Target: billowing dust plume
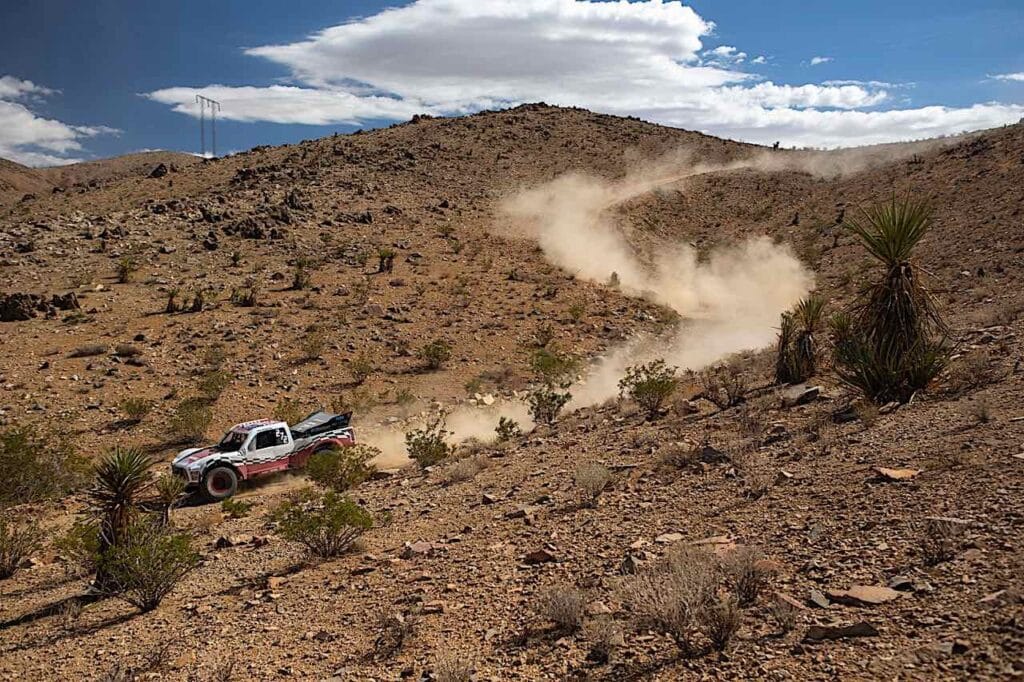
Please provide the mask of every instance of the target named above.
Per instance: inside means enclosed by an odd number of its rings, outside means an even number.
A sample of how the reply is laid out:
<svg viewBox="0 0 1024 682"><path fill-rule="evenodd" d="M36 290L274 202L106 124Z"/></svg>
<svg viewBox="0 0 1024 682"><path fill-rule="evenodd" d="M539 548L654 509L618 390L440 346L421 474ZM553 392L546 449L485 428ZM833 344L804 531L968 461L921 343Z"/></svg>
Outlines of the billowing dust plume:
<svg viewBox="0 0 1024 682"><path fill-rule="evenodd" d="M618 393L617 383L628 366L658 358L684 369L699 369L737 352L764 347L773 341L780 314L812 289L813 277L785 246L774 244L766 237L758 237L710 253L703 260L689 244L665 244L653 260L642 260L614 221L614 214L606 209L662 186L704 173L766 164L762 157L716 166L685 163L685 155L679 154L616 182L575 174L564 175L544 185L518 193L503 204L504 212L513 219L516 231L536 240L548 260L584 279L604 284L617 274L621 292L670 307L683 319L669 338L636 339L600 358L580 385L574 387L571 409L602 402Z"/></svg>

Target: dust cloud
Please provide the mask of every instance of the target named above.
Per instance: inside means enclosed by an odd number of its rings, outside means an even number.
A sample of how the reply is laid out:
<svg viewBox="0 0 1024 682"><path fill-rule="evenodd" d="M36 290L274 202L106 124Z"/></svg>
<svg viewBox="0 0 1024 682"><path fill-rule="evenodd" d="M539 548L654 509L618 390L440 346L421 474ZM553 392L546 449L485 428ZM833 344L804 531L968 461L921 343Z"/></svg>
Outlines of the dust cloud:
<svg viewBox="0 0 1024 682"><path fill-rule="evenodd" d="M683 151L614 182L578 174L563 175L542 186L523 191L507 199L501 207L519 231L537 242L547 259L580 278L604 284L616 274L621 292L669 307L682 318L677 328L665 337L632 340L597 360L580 383L573 387L572 409L603 402L617 393L617 384L628 366L658 358L682 369L699 369L740 351L761 348L772 343L780 314L812 290L813 278L786 246L772 243L767 237L758 237L710 252L703 260L689 244L665 244L653 259L640 258L608 210L622 202L686 178L710 172L768 165L762 156L726 164L690 164Z"/></svg>

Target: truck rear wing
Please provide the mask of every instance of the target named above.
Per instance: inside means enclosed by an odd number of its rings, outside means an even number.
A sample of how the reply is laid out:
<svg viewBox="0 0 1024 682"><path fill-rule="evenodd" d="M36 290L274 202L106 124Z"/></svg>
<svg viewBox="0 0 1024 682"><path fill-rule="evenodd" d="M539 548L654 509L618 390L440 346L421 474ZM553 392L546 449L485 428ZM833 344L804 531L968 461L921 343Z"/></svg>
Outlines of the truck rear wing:
<svg viewBox="0 0 1024 682"><path fill-rule="evenodd" d="M350 425L352 413L348 412L340 415L324 411L316 411L298 423L290 427L294 440L298 440L311 438L324 433L346 428Z"/></svg>

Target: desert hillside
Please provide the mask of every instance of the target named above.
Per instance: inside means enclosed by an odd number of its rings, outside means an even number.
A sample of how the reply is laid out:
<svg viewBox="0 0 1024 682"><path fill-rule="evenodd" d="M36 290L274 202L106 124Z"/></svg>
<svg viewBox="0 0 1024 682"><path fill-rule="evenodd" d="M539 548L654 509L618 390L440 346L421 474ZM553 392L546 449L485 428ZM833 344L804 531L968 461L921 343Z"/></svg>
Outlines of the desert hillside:
<svg viewBox="0 0 1024 682"><path fill-rule="evenodd" d="M12 577L0 581L0 679L209 679L456 680L460 661L480 680L866 679L1011 679L1024 675L1024 367L1024 124L943 140L834 152L771 150L643 122L540 104L452 119L421 117L386 129L263 148L212 161L162 151L42 171L0 161L0 422L4 433L31 425L92 462L114 446L136 446L153 457L159 474L189 441L211 441L239 421L329 408L353 410L357 440L380 447L379 472L349 492L375 519L350 553L320 561L280 536L274 509L310 482L297 473L242 487L242 511L193 502L171 511L171 523L191 536L201 559L157 608L143 614L120 598L84 599L90 578L57 541L88 508L81 488L2 509L5 518L43 528L44 542ZM845 223L864 208L897 195L929 200L933 225L913 254L916 271L930 289L956 348L946 369L906 403L872 406L832 371L825 325L817 335L821 360L808 390L775 385L773 347L780 314L814 289L836 313L881 271ZM698 653L636 616L637 582L671 556L696 562L686 549L725 565L724 588L752 578L732 639L718 652L702 636ZM532 426L522 399L537 386L530 362L540 348L577 356L572 402L553 424ZM617 393L625 365L656 358L691 370L662 412L651 416ZM405 458L404 435L441 410L448 416L454 460L423 469ZM735 405L716 400L700 371L723 364L738 372ZM183 404L198 397L210 411L198 434L182 427ZM493 443L496 419L512 415L525 433ZM432 365L427 347L436 341L451 353Z"/></svg>

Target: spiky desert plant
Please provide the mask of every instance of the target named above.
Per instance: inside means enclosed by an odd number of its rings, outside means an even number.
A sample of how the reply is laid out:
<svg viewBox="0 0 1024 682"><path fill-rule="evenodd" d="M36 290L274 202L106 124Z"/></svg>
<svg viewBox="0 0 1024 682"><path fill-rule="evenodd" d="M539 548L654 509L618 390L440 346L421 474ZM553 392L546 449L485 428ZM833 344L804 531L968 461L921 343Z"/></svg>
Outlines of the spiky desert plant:
<svg viewBox="0 0 1024 682"><path fill-rule="evenodd" d="M783 313L781 317L777 348L776 379L777 383L796 383L804 381L814 375L817 369L817 344L815 335L821 328L825 299L813 294L800 300L791 311Z"/></svg>
<svg viewBox="0 0 1024 682"><path fill-rule="evenodd" d="M163 475L157 479L155 485L156 501L162 526L169 525L171 511L182 503L187 497L186 484L185 480L177 476L169 475Z"/></svg>
<svg viewBox="0 0 1024 682"><path fill-rule="evenodd" d="M832 318L832 330L835 337L835 362L838 375L845 382L861 390L876 403L895 401L905 402L917 391L925 387L944 367L949 355L949 333L932 297L921 280L919 269L910 260L913 249L926 234L931 224L931 209L927 202L906 198L900 201L894 196L891 201L863 210L861 218L846 222L846 227L857 235L868 252L882 264L884 274L881 279L865 288L849 310Z"/></svg>
<svg viewBox="0 0 1024 682"><path fill-rule="evenodd" d="M135 448L114 447L96 466L94 483L89 493L92 509L100 522L100 554L105 555L107 551L121 540L137 514L140 501L145 499L154 483L150 468L152 461L145 453Z"/></svg>

